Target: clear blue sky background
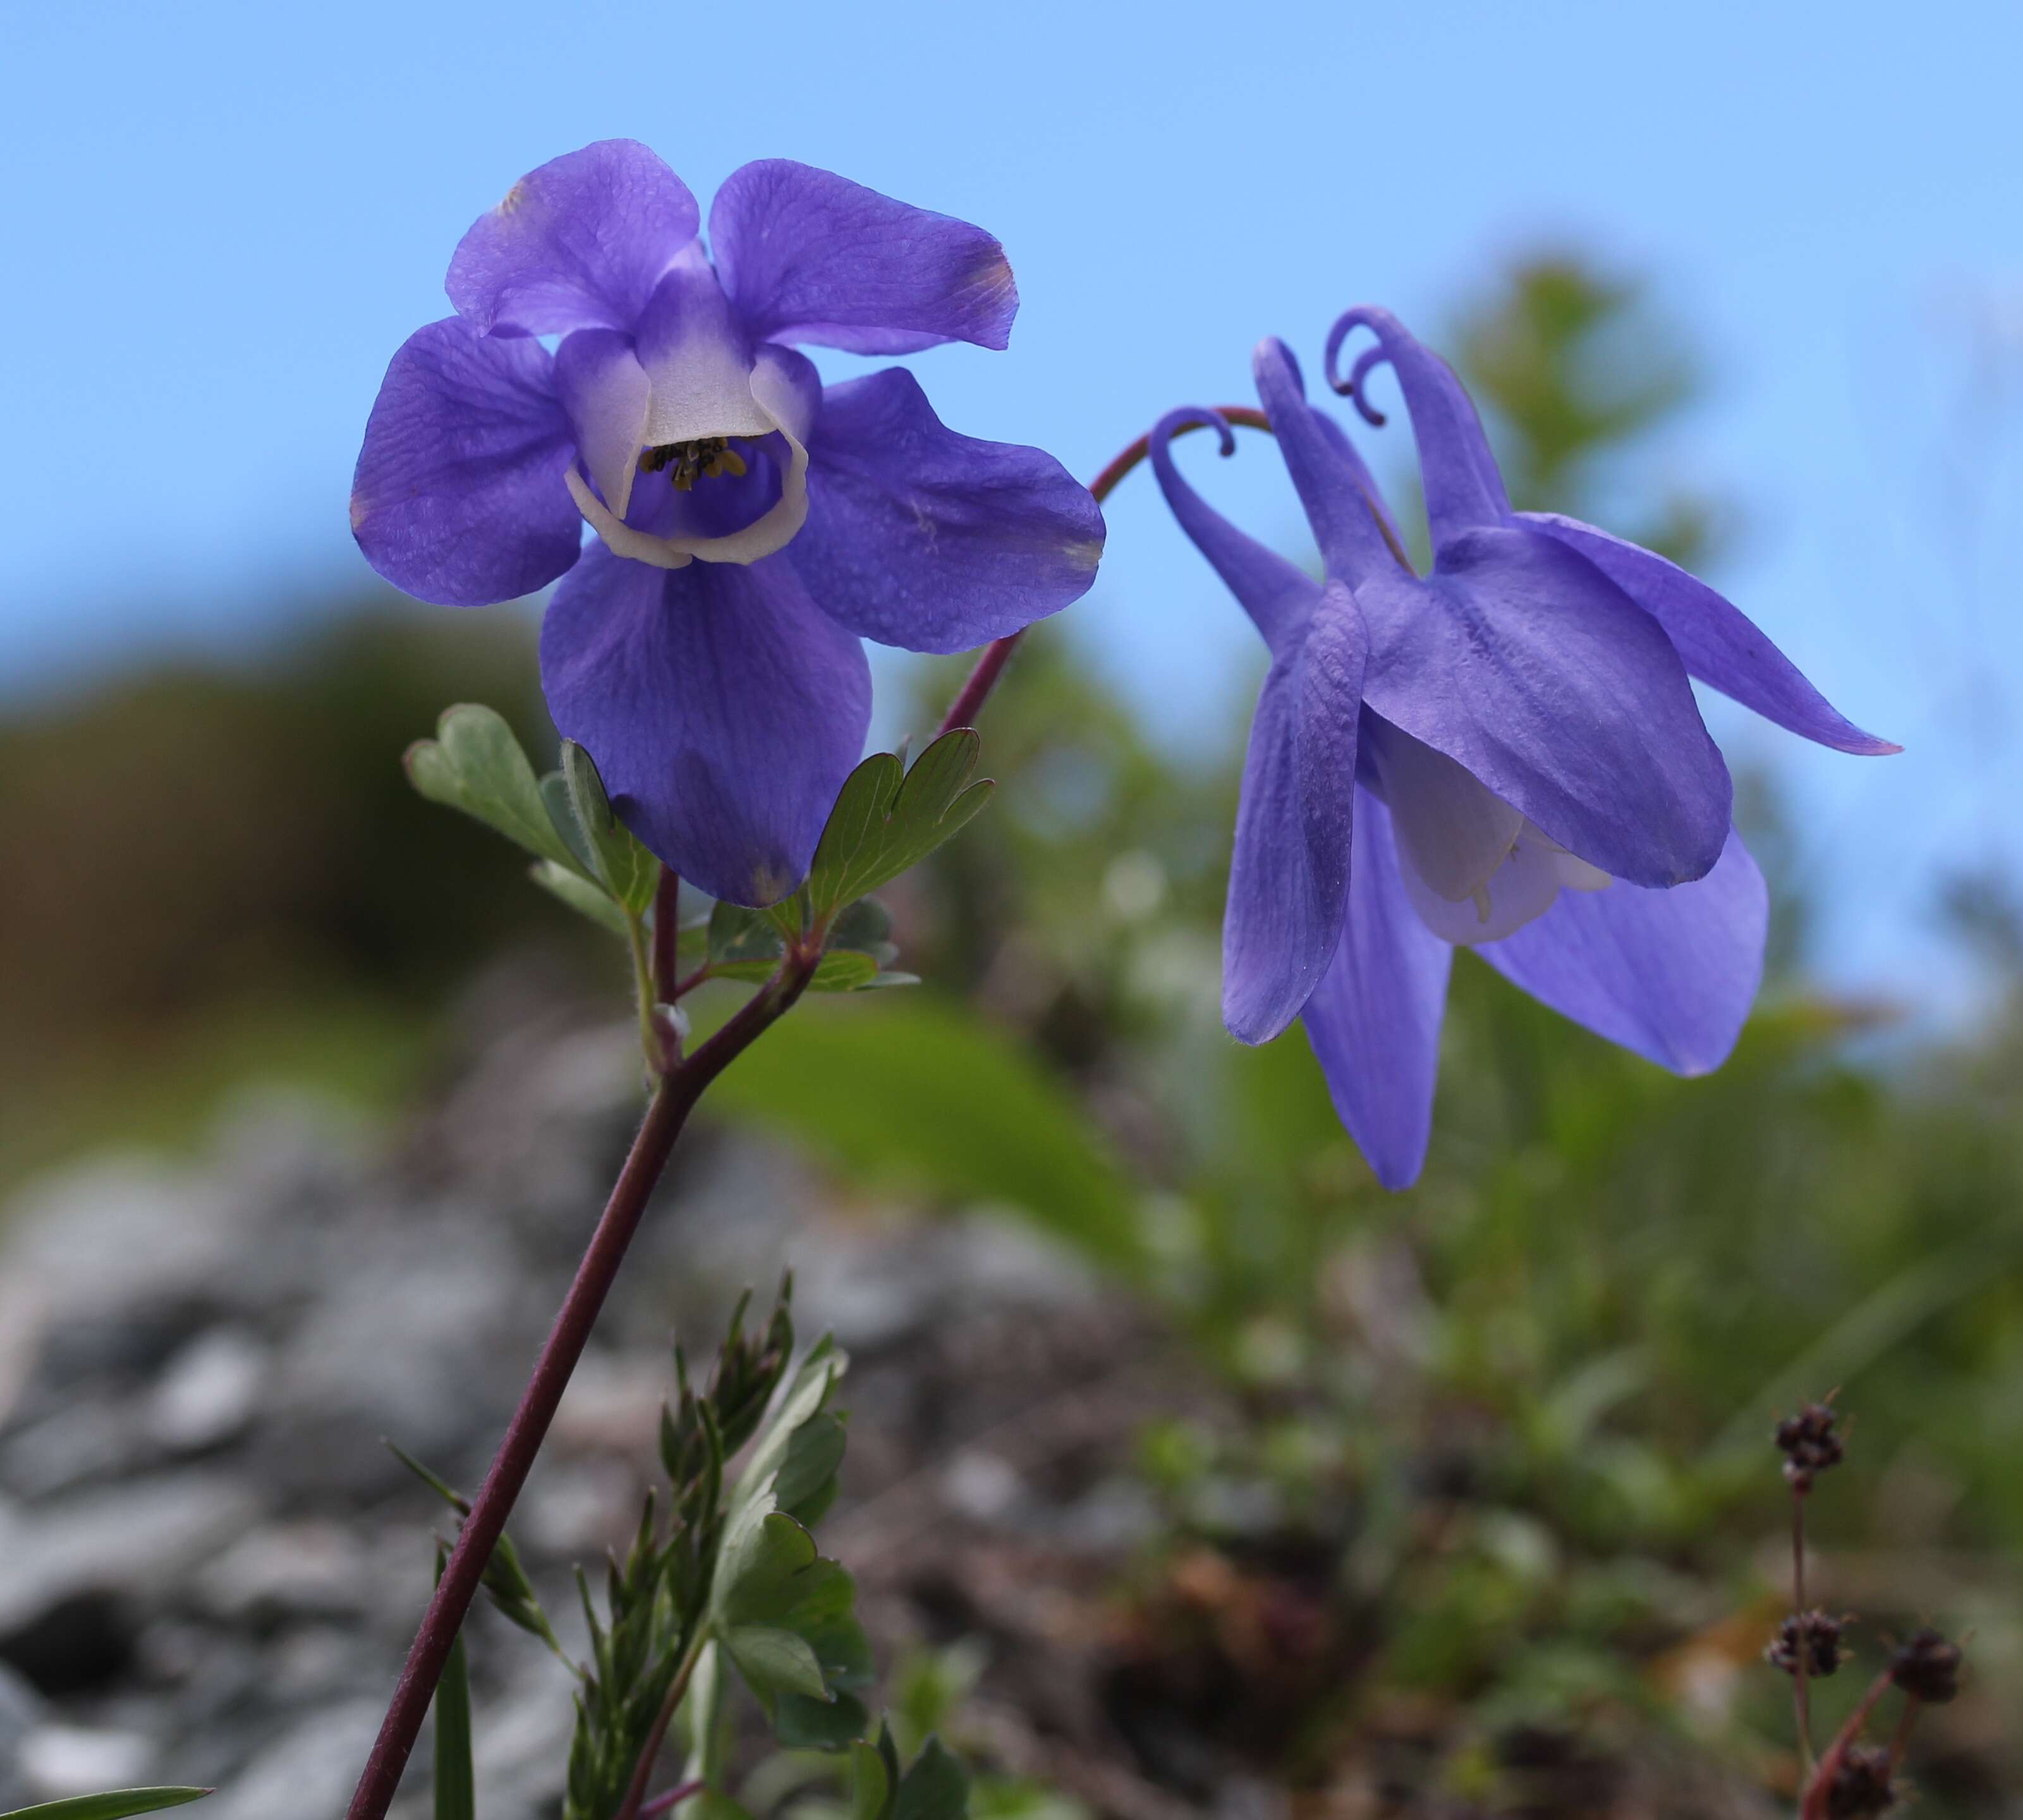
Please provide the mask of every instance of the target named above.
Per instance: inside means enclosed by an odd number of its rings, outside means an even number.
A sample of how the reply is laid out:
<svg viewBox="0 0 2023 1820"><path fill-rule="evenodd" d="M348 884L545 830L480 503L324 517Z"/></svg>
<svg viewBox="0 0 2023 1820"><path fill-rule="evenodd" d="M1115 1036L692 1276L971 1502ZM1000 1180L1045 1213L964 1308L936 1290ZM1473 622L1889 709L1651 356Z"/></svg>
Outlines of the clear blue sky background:
<svg viewBox="0 0 2023 1820"><path fill-rule="evenodd" d="M412 327L445 311L440 277L459 233L526 168L594 137L631 135L654 144L702 196L747 158L789 155L987 226L1008 246L1025 301L1009 353L945 349L919 359L943 417L971 433L1045 444L1085 474L1170 404L1247 397L1247 352L1263 332L1283 333L1309 358L1339 307L1379 300L1432 329L1510 252L1544 240L1583 246L1650 276L1714 369L1707 402L1649 455L1649 480L1718 491L1747 509L1720 579L1853 716L1912 747L1893 761L1846 760L1715 717L1732 749L1783 766L1829 905L1824 958L1842 980L1958 1004L1967 981L1930 928L1932 879L1942 864L2019 854L2016 565L2023 554L2022 11L2008 4L1822 4L1390 3L736 5L364 3L281 7L193 3L7 7L0 28L0 167L6 170L0 456L10 572L0 599L0 698L31 700L170 648L243 648L368 576L349 539L344 506L358 434L388 355ZM1224 725L1250 656L1246 631L1141 484L1115 504L1105 583L1077 615L1085 644L1176 740ZM1267 446L1203 473L1220 502L1291 549L1304 535Z"/></svg>

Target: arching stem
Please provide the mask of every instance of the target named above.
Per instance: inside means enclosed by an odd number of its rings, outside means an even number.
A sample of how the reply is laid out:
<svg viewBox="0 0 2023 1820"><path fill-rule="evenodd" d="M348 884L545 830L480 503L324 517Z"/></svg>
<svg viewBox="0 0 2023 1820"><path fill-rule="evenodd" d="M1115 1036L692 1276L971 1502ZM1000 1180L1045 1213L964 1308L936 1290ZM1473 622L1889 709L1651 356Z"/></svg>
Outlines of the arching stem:
<svg viewBox="0 0 2023 1820"><path fill-rule="evenodd" d="M983 704L999 679L1012 652L1023 634L1022 630L1008 634L986 647L938 729L938 734L973 725ZM1121 481L1149 455L1150 433L1138 437L1116 455L1089 484L1089 492L1099 503L1105 500ZM1270 433L1270 424L1264 412L1253 407L1229 405L1214 407L1227 423ZM1188 426L1192 429L1210 427L1205 422Z"/></svg>

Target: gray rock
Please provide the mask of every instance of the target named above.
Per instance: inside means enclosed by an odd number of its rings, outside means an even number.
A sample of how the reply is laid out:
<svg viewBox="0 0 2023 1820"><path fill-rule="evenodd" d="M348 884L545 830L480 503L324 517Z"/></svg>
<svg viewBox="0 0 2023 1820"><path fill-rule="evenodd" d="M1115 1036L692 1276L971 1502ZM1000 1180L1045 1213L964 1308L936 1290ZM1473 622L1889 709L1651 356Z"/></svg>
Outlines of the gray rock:
<svg viewBox="0 0 2023 1820"><path fill-rule="evenodd" d="M11 1434L0 1449L0 1482L13 1493L33 1499L46 1498L131 1467L137 1449L134 1423L123 1410L102 1402L75 1401Z"/></svg>
<svg viewBox="0 0 2023 1820"><path fill-rule="evenodd" d="M353 1529L331 1522L311 1520L269 1525L247 1532L204 1566L193 1581L198 1602L208 1614L235 1624L266 1626L286 1618L360 1615L376 1598L368 1553Z"/></svg>
<svg viewBox="0 0 2023 1820"><path fill-rule="evenodd" d="M536 1657L498 1698L481 1703L474 1716L473 1752L477 1791L477 1811L487 1820L529 1820L535 1815L551 1813L564 1789L569 1745L573 1730L573 1679L562 1664L544 1654Z"/></svg>
<svg viewBox="0 0 2023 1820"><path fill-rule="evenodd" d="M143 1599L159 1594L247 1528L258 1514L258 1500L242 1481L221 1473L193 1469L152 1476L71 1496L16 1515L0 1534L0 1639L20 1631L61 1602L86 1592L104 1592Z"/></svg>
<svg viewBox="0 0 2023 1820"><path fill-rule="evenodd" d="M207 1805L207 1820L274 1820L280 1815L321 1816L341 1813L353 1789L382 1716L382 1703L375 1698L351 1701L302 1719L259 1750Z"/></svg>
<svg viewBox="0 0 2023 1820"><path fill-rule="evenodd" d="M20 1760L22 1742L44 1717L46 1709L42 1699L31 1684L15 1670L0 1663L0 1812L32 1803L37 1797L26 1776Z"/></svg>
<svg viewBox="0 0 2023 1820"><path fill-rule="evenodd" d="M203 1334L174 1356L155 1386L141 1418L146 1432L156 1445L170 1453L200 1452L222 1442L243 1429L254 1415L269 1369L269 1350L243 1329L219 1326Z"/></svg>
<svg viewBox="0 0 2023 1820"><path fill-rule="evenodd" d="M144 1783L158 1752L153 1739L131 1731L47 1723L35 1727L23 1739L20 1749L20 1772L39 1800L54 1800L115 1789L133 1787Z"/></svg>

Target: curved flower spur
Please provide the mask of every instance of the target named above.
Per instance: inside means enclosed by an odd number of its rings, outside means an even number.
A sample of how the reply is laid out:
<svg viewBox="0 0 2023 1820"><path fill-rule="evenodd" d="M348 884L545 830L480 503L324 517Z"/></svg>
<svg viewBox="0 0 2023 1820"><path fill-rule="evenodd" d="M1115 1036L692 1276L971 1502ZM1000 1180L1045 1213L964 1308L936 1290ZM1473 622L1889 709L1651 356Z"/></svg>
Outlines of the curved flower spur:
<svg viewBox="0 0 2023 1820"><path fill-rule="evenodd" d="M1338 424L1308 404L1295 360L1276 338L1261 343L1253 364L1260 399L1322 554L1326 579L1319 583L1213 513L1178 473L1168 444L1179 429L1219 417L1197 407L1170 413L1153 434L1154 471L1176 518L1252 616L1271 653L1246 756L1224 927L1224 1021L1245 1042L1266 1042L1301 1016L1342 1120L1387 1187L1408 1186L1424 1163L1452 948L1472 945L1515 984L1568 1017L1677 1073L1707 1073L1729 1055L1759 985L1768 911L1764 882L1731 823L1731 779L1701 719L1688 678L1698 678L1791 730L1843 751L1875 755L1899 749L1851 725L1733 605L1662 557L1572 519L1513 510L1473 406L1454 373L1383 311L1363 308L1341 317L1328 342L1329 377L1377 425L1363 384L1378 363L1392 366L1413 419L1434 554L1428 575L1412 572L1381 492ZM1340 349L1359 327L1378 338L1336 382Z"/></svg>
<svg viewBox="0 0 2023 1820"><path fill-rule="evenodd" d="M558 729L591 753L619 816L664 861L713 896L752 905L779 899L804 875L825 815L863 747L871 706L863 637L924 652L959 652L1014 631L1077 599L1092 583L1105 532L1090 494L1042 451L960 437L939 422L911 373L897 367L826 387L796 342L876 355L906 353L953 340L1004 349L1019 300L1001 247L983 231L788 160L759 161L734 171L713 200L706 253L695 198L655 153L634 141L607 141L558 159L525 177L463 238L446 280L456 314L420 329L395 355L367 426L351 501L354 535L375 570L412 594L444 605L488 605L536 592L561 576L541 636L542 683Z"/></svg>

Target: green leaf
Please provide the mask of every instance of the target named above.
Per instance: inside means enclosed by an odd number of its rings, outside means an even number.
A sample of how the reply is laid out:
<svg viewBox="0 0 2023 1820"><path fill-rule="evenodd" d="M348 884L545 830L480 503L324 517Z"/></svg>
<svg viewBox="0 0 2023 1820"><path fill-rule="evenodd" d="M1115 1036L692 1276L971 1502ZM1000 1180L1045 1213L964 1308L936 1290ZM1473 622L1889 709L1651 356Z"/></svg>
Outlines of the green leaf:
<svg viewBox="0 0 2023 1820"><path fill-rule="evenodd" d="M581 863L558 834L547 809L531 763L503 716L480 704L461 704L448 707L439 718L435 739L418 741L408 748L403 762L412 784L423 797L468 813L542 858L571 870L582 870Z"/></svg>
<svg viewBox="0 0 2023 1820"><path fill-rule="evenodd" d="M836 916L829 930L825 946L829 950L851 950L868 954L883 968L897 958L898 950L891 941L892 920L888 909L875 897L863 897L846 906Z"/></svg>
<svg viewBox="0 0 2023 1820"><path fill-rule="evenodd" d="M472 1749L470 1695L466 1654L460 1629L452 1644L434 1696L434 1820L474 1820L474 1772Z"/></svg>
<svg viewBox="0 0 2023 1820"><path fill-rule="evenodd" d="M658 884L660 864L616 819L590 754L575 741L565 740L562 747L562 774L576 820L591 843L599 876L620 903L634 915L642 914L651 905Z"/></svg>
<svg viewBox="0 0 2023 1820"><path fill-rule="evenodd" d="M578 868L587 879L595 881L598 872L597 862L589 837L576 816L565 775L558 769L541 776L539 784L540 794L552 826L576 861Z"/></svg>
<svg viewBox="0 0 2023 1820"><path fill-rule="evenodd" d="M214 1793L213 1789L188 1786L156 1786L133 1789L77 1796L12 1811L0 1820L116 1820L187 1803Z"/></svg>
<svg viewBox="0 0 2023 1820"><path fill-rule="evenodd" d="M854 1778L851 1820L883 1820L891 1801L894 1778L888 1767L889 1730L875 1744L863 1741L854 1745L851 1754Z"/></svg>
<svg viewBox="0 0 2023 1820"><path fill-rule="evenodd" d="M847 779L819 840L806 889L814 913L821 920L902 875L951 836L981 809L994 786L989 780L971 782L981 744L974 729L961 729L944 734L925 749L909 772L895 754L877 754L865 760Z"/></svg>
<svg viewBox="0 0 2023 1820"><path fill-rule="evenodd" d="M825 1334L809 1350L754 1444L728 1504L726 1522L726 1538L737 1533L743 1520L772 1489L774 1477L784 1461L796 1430L824 1406L832 1388L847 1369L847 1358Z"/></svg>
<svg viewBox="0 0 2023 1820"><path fill-rule="evenodd" d="M430 1468L390 1439L382 1438L382 1444L412 1475L457 1511L460 1516L468 1516L471 1508L469 1501Z"/></svg>
<svg viewBox="0 0 2023 1820"><path fill-rule="evenodd" d="M809 981L808 989L821 993L865 990L887 979L899 977L880 975L877 962L868 954L847 950L822 954ZM770 978L777 967L777 960L745 960L711 964L713 978L759 983Z"/></svg>
<svg viewBox="0 0 2023 1820"><path fill-rule="evenodd" d="M601 886L550 861L541 861L529 869L532 879L574 911L622 938L629 934L624 912Z"/></svg>
<svg viewBox="0 0 2023 1820"><path fill-rule="evenodd" d="M712 1086L711 1103L809 1143L858 1179L966 1202L1009 1204L1100 1265L1136 1274L1146 1266L1134 1186L1074 1098L1012 1039L982 1021L933 1003L886 997L852 1007L847 1018L810 1006L781 1024Z"/></svg>
<svg viewBox="0 0 2023 1820"><path fill-rule="evenodd" d="M733 1797L717 1789L707 1789L698 1792L676 1811L682 1820L753 1820L753 1815Z"/></svg>
<svg viewBox="0 0 2023 1820"><path fill-rule="evenodd" d="M777 923L768 912L719 900L712 908L708 923L708 952L712 967L720 970L748 963L762 964L765 971L756 977L766 977L785 951L785 941Z"/></svg>
<svg viewBox="0 0 2023 1820"><path fill-rule="evenodd" d="M727 1624L780 1621L795 1602L789 1588L796 1577L814 1565L818 1558L813 1538L803 1527L782 1513L770 1509L726 1536L723 1559L716 1581L716 1603L720 1616Z"/></svg>
<svg viewBox="0 0 2023 1820"><path fill-rule="evenodd" d="M843 1692L828 1701L818 1701L794 1693L778 1696L773 1719L776 1740L783 1749L840 1752L862 1738L870 1720L865 1705L853 1695Z"/></svg>
<svg viewBox="0 0 2023 1820"><path fill-rule="evenodd" d="M934 1737L930 1737L900 1782L892 1808L891 1820L963 1820L968 1807L969 1778L963 1764Z"/></svg>
<svg viewBox="0 0 2023 1820"><path fill-rule="evenodd" d="M788 1629L769 1625L736 1625L722 1633L725 1647L754 1691L760 1695L796 1694L826 1701L827 1689L815 1652L806 1639Z"/></svg>
<svg viewBox="0 0 2023 1820"><path fill-rule="evenodd" d="M824 1411L810 1418L792 1433L774 1489L779 1509L805 1523L808 1519L799 1515L800 1508L831 1485L845 1456L847 1431L842 1416Z"/></svg>

